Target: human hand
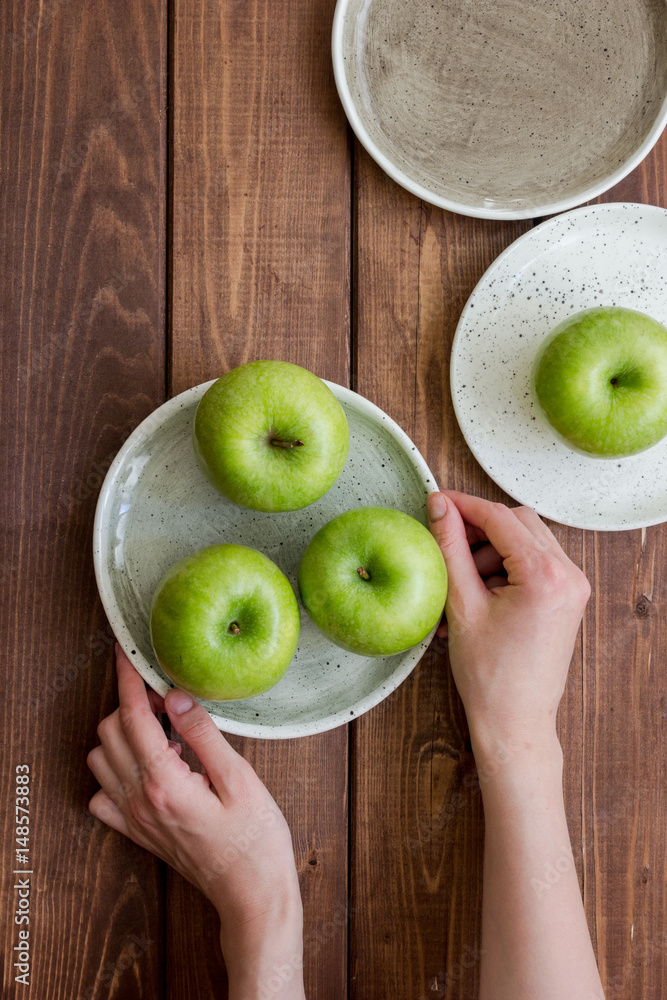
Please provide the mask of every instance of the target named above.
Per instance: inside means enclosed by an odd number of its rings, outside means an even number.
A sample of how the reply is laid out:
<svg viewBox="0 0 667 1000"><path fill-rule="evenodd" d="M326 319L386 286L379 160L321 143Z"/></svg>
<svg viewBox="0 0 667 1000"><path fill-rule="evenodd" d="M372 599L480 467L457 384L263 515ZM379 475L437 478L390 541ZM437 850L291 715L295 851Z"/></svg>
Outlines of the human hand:
<svg viewBox="0 0 667 1000"><path fill-rule="evenodd" d="M147 687L124 653L116 645L116 662L119 690L119 708L101 722L97 730L102 745L91 750L87 763L101 786L89 803L91 814L170 864L209 898L220 913L222 946L230 982L230 997L251 997L281 969L284 982L275 997L302 997L302 910L290 832L277 805L248 762L235 752L217 728L204 708L182 690L171 690L163 700ZM194 772L180 757L180 745L169 741L154 713L166 711L174 729L192 748L206 769L206 774ZM285 978L285 968L293 971Z"/></svg>
<svg viewBox="0 0 667 1000"><path fill-rule="evenodd" d="M554 740L556 711L563 692L577 631L591 590L584 573L568 559L551 532L534 511L526 507L508 507L453 491L430 494L427 504L430 530L440 545L448 568L449 588L445 610L446 622L437 633L448 637L451 668L466 711L476 758L496 754L500 747ZM473 554L470 546L482 543Z"/></svg>

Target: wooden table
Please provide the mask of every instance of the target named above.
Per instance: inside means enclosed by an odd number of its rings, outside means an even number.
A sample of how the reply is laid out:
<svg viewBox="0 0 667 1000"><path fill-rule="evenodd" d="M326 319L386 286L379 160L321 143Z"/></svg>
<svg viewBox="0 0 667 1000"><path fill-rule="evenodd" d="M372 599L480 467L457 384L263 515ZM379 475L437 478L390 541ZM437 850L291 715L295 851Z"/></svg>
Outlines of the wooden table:
<svg viewBox="0 0 667 1000"><path fill-rule="evenodd" d="M85 805L96 786L84 763L99 720L117 704L110 635L97 595L91 556L92 517L102 477L127 433L166 397L258 356L292 360L369 397L392 415L414 439L444 485L502 499L467 450L452 414L447 365L456 320L473 286L499 252L534 223L474 221L423 204L386 178L351 136L335 92L329 54L333 0L6 0L0 11L2 101L0 122L2 343L2 471L3 801L13 809L15 766L27 762L31 772L31 987L13 983L15 843L10 809L3 825L2 899L5 996L52 1000L192 1000L227 995L214 914L207 902L161 863L90 818ZM311 999L474 998L478 978L483 824L465 720L448 668L445 647L437 641L408 681L379 707L347 726L316 737L284 742L232 741L252 762L284 810L293 832L306 916L306 983ZM598 535L554 526L558 537L594 587L559 716L568 814L584 900L608 998L660 999L667 991L665 605L666 528ZM667 141L664 137L642 166L603 198L667 205Z"/></svg>

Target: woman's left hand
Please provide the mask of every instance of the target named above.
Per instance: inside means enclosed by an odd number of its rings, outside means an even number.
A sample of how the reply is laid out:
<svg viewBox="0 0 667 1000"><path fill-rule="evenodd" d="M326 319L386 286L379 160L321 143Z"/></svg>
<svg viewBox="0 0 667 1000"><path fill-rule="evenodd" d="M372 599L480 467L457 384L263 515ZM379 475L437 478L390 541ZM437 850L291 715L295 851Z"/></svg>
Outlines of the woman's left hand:
<svg viewBox="0 0 667 1000"><path fill-rule="evenodd" d="M281 811L252 768L229 744L202 705L180 689L168 692L164 701L147 687L118 645L116 649L120 706L97 727L101 744L88 754L88 764L101 786L88 805L93 815L170 864L211 900L221 916L221 943L232 985L235 977L247 977L255 961L261 959L262 975L269 975L272 961L281 966L291 962L295 972L290 985L293 989L301 979L302 908L290 832ZM155 712L166 711L175 731L189 744L204 766L206 773L193 772L180 755L180 746L168 740Z"/></svg>

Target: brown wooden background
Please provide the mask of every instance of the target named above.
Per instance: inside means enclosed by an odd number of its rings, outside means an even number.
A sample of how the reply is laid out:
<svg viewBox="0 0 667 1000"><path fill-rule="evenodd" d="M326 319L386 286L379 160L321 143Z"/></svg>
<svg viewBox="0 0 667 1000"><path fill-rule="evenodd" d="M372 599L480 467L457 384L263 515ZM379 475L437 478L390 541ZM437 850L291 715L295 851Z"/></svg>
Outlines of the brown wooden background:
<svg viewBox="0 0 667 1000"><path fill-rule="evenodd" d="M448 391L448 356L457 318L474 284L498 253L533 223L473 221L425 205L388 180L353 140L335 93L329 55L333 0L5 0L0 7L0 247L2 552L0 556L2 661L0 802L10 804L15 764L27 761L33 772L32 985L13 985L13 832L9 814L2 828L3 997L48 1000L198 1000L226 997L215 915L205 900L157 861L88 817L85 804L96 786L84 763L99 721L117 703L109 631L97 596L90 555L95 500L104 474L123 438L164 398L257 356L288 359L363 393L390 413L411 434L444 485L499 499L500 493L474 462L455 424ZM235 740L274 793L293 830L306 916L306 984L312 999L474 998L477 984L483 830L480 796L464 780L473 770L465 723L442 645L436 642L408 682L371 713L329 734L284 743ZM557 535L594 585L560 715L569 821L588 917L608 997L658 1000L667 993L665 602L666 528L597 535L556 526ZM667 205L667 142L664 137L642 166L604 198Z"/></svg>

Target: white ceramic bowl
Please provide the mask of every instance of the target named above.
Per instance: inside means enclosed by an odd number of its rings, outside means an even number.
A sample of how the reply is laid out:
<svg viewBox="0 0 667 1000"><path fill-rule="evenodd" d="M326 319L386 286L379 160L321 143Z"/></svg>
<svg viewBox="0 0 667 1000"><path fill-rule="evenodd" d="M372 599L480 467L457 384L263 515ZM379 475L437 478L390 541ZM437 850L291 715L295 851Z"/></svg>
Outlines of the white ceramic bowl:
<svg viewBox="0 0 667 1000"><path fill-rule="evenodd" d="M454 339L450 371L453 407L466 442L482 467L509 495L559 523L592 530L624 530L643 527L667 520L667 437L643 453L620 459L598 459L573 450L560 440L542 416L531 392L530 371L542 340L566 318L588 307L615 305L643 312L667 326L667 209L631 203L612 203L581 208L542 223L511 244L484 273L463 310Z"/></svg>
<svg viewBox="0 0 667 1000"><path fill-rule="evenodd" d="M327 382L345 410L351 433L350 454L340 479L322 499L301 511L267 514L239 508L222 497L201 474L192 451L191 432L195 409L211 382L194 387L166 402L140 424L121 448L106 476L97 505L94 529L94 558L97 583L107 617L121 645L147 683L163 695L172 685L158 666L149 639L149 611L153 593L164 572L177 560L201 547L223 541L236 542L258 548L277 563L295 587L299 562L309 540L322 525L338 514L353 507L373 504L401 509L425 523L425 496L436 487L431 473L413 443L395 422L372 403L346 388ZM365 658L337 648L319 632L301 608L302 628L297 653L284 678L271 691L250 700L204 703L220 730L260 738L287 738L321 732L343 724L379 703L410 674L433 636L407 652L384 658Z"/></svg>
<svg viewBox="0 0 667 1000"><path fill-rule="evenodd" d="M336 83L345 112L359 140L388 175L417 196L440 207L471 216L502 219L538 217L560 212L592 199L620 181L647 155L667 122L667 5L651 0L625 4L596 0L577 5L568 0L496 1L482 4L467 0L338 0L333 24L332 51Z"/></svg>

